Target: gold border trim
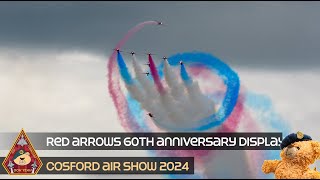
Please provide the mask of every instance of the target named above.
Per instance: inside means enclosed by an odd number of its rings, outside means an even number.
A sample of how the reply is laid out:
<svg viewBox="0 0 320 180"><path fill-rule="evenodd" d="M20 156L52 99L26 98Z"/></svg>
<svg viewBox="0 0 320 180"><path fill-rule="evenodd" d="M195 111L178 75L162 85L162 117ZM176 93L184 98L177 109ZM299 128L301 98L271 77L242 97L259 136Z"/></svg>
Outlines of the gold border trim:
<svg viewBox="0 0 320 180"><path fill-rule="evenodd" d="M43 165L43 164L40 158L36 152L33 146L31 141L25 132L23 127L18 135L6 157L2 163L2 165L9 175L28 175L26 176L33 175L37 175L39 171ZM18 142L19 139L18 139L22 134L24 137L29 143L28 145L32 148L29 149L33 152L30 152L37 157L34 157L39 161L39 165L37 169L36 169L34 173L15 173L11 174L8 170L5 163L8 159L15 146Z"/></svg>

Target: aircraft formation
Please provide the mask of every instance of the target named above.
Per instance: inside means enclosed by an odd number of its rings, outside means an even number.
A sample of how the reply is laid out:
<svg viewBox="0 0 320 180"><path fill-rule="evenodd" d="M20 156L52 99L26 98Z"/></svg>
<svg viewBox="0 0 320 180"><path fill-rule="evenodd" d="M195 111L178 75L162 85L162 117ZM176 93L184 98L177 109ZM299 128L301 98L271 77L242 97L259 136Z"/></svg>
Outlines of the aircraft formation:
<svg viewBox="0 0 320 180"><path fill-rule="evenodd" d="M151 118L154 118L154 115L153 114L149 112L149 113L146 114ZM126 52L124 53L128 53L132 55L133 56L137 53L133 51L130 52ZM150 74L150 72L146 71L148 72L142 72L142 74L146 74L146 76L149 76ZM124 52L123 50L117 49L112 49L115 51L120 52ZM169 59L165 56L161 58L165 61L166 61ZM152 55L156 55L152 53L143 53L149 56ZM150 67L150 63L146 63L143 65L146 65ZM182 60L179 62L181 66L182 64L183 66L183 62ZM159 22L159 25L163 25L162 22Z"/></svg>

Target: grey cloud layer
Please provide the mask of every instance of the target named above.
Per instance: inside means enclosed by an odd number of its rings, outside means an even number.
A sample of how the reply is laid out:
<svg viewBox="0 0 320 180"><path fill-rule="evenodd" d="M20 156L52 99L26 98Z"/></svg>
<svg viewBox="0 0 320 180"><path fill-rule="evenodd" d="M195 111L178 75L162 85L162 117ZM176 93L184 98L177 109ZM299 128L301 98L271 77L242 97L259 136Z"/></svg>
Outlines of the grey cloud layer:
<svg viewBox="0 0 320 180"><path fill-rule="evenodd" d="M283 68L293 67L304 68L319 66L320 48L320 25L317 21L320 17L320 2L314 2L25 2L0 2L0 45L5 47L10 46L18 46L24 48L31 48L44 47L54 49L84 49L104 53L108 52L128 29L138 23L145 20L161 20L168 24L164 27L149 27L141 31L126 45L126 49L145 52L149 51L164 55L170 55L178 52L198 50L212 53L231 64L263 68L279 66Z"/></svg>
<svg viewBox="0 0 320 180"><path fill-rule="evenodd" d="M6 117L1 119L0 132L18 132L22 126L27 132L124 132L118 120L117 114L107 90L107 81L104 62L101 57L85 52L53 52L49 53L37 52L10 53L0 49L0 83L4 88L0 88L0 117ZM269 96L272 100L276 113L279 113L284 120L289 122L292 127L292 132L302 131L315 138L319 137L319 122L318 103L320 87L318 81L320 77L319 69L313 72L307 71L298 71L254 70L239 67L235 69L239 74L243 86L249 91ZM240 177L247 177L244 173L248 168L243 165L244 155L239 152L224 152L215 159L208 158L206 174L210 177L223 178L236 174ZM58 152L41 151L39 157L52 156L88 156L122 156L125 152L118 151L94 152ZM144 156L149 155L144 151L131 151L125 156ZM79 178L107 177L105 176L60 176L58 177ZM227 167L232 169L233 174L222 173L221 169ZM9 151L0 151L0 155L5 156ZM256 114L250 111L254 118ZM219 167L214 169L211 167ZM122 176L114 176L117 178Z"/></svg>

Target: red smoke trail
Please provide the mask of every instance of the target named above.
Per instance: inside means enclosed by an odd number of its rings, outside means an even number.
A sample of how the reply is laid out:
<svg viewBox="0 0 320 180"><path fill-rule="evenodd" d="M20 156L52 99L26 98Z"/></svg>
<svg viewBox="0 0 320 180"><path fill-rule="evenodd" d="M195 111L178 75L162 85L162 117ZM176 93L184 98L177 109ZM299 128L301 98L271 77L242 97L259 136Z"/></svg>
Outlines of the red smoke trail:
<svg viewBox="0 0 320 180"><path fill-rule="evenodd" d="M134 130L141 131L140 126L135 122L133 117L130 113L125 95L123 93L120 86L119 76L119 72L117 68L116 56L117 54L115 50L110 57L107 65L108 71L108 86L109 92L112 98L119 116L120 122L126 131L130 131ZM247 128L253 131L257 129L253 121L249 116L249 112L245 111L244 112L243 99L239 95L239 100L233 112L225 123L219 128L219 132L234 132L237 128L240 120L246 119L248 124ZM209 155L208 151L160 151L157 153L170 156L170 154L174 154L178 156L194 156L196 163L200 165L200 167L206 165L202 161L206 160L207 156ZM115 49L121 49L122 47L132 36L146 25L156 25L159 23L155 21L147 21L137 25L128 32L121 40L116 46ZM164 92L164 89L161 83L157 70L156 71L152 74L155 74L159 78L152 77L155 79L155 83L160 82L157 86L159 93ZM261 156L261 153L257 152L248 154L251 156ZM150 69L152 62L155 68L153 60L150 63ZM258 165L253 161L252 165ZM214 153L210 156L218 155ZM254 167L250 167L251 171Z"/></svg>
<svg viewBox="0 0 320 180"><path fill-rule="evenodd" d="M107 67L108 71L108 89L116 108L120 121L121 124L125 129L127 131L138 129L139 125L134 121L132 116L129 111L126 99L124 95L121 90L119 78L119 74L118 69L116 65L116 57L117 53L115 50L110 57L108 63ZM140 23L128 31L128 32L118 43L115 48L116 49L121 49L122 47L132 36L146 25L156 25L159 23L155 21L146 21L141 23Z"/></svg>
<svg viewBox="0 0 320 180"><path fill-rule="evenodd" d="M149 54L148 56L150 67L151 74L153 78L158 91L161 95L164 94L165 91L160 79L156 66L153 60L151 55Z"/></svg>

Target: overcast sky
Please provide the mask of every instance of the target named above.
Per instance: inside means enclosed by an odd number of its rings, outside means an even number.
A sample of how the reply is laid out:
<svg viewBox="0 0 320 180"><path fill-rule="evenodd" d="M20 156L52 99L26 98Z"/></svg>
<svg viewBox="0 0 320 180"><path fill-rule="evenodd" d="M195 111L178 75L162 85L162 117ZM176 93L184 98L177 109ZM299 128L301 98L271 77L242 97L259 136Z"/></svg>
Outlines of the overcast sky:
<svg viewBox="0 0 320 180"><path fill-rule="evenodd" d="M162 20L167 26L148 26L135 35L125 46L125 51L152 52L161 56L194 50L212 53L232 67L239 75L242 87L252 92L270 97L276 113L292 125L292 132L303 131L319 140L319 122L320 116L318 102L320 98L320 60L320 2L0 2L0 132L17 132L23 127L28 132L120 132L124 131L119 123L117 113L107 89L107 58L115 45L129 29L138 23L148 20ZM238 155L236 159L231 154L218 155L223 161L233 163L221 165L221 160L206 165L208 177L226 177L226 174L216 174L221 169L211 168L217 166L235 172L248 169ZM89 152L85 155L98 156L97 152ZM0 151L0 156L6 155L7 151ZM39 156L51 156L48 152ZM237 177L245 177L240 171Z"/></svg>
<svg viewBox="0 0 320 180"><path fill-rule="evenodd" d="M84 49L107 55L117 42L126 32L130 28L141 21L150 20L160 20L168 25L163 27L149 27L142 30L124 47L128 50L135 50L139 52L152 52L167 56L180 52L198 50L212 53L230 64L260 68L307 68L319 66L320 46L320 2L0 2L0 46L6 47L11 46L23 48L45 48L54 50L69 49Z"/></svg>

